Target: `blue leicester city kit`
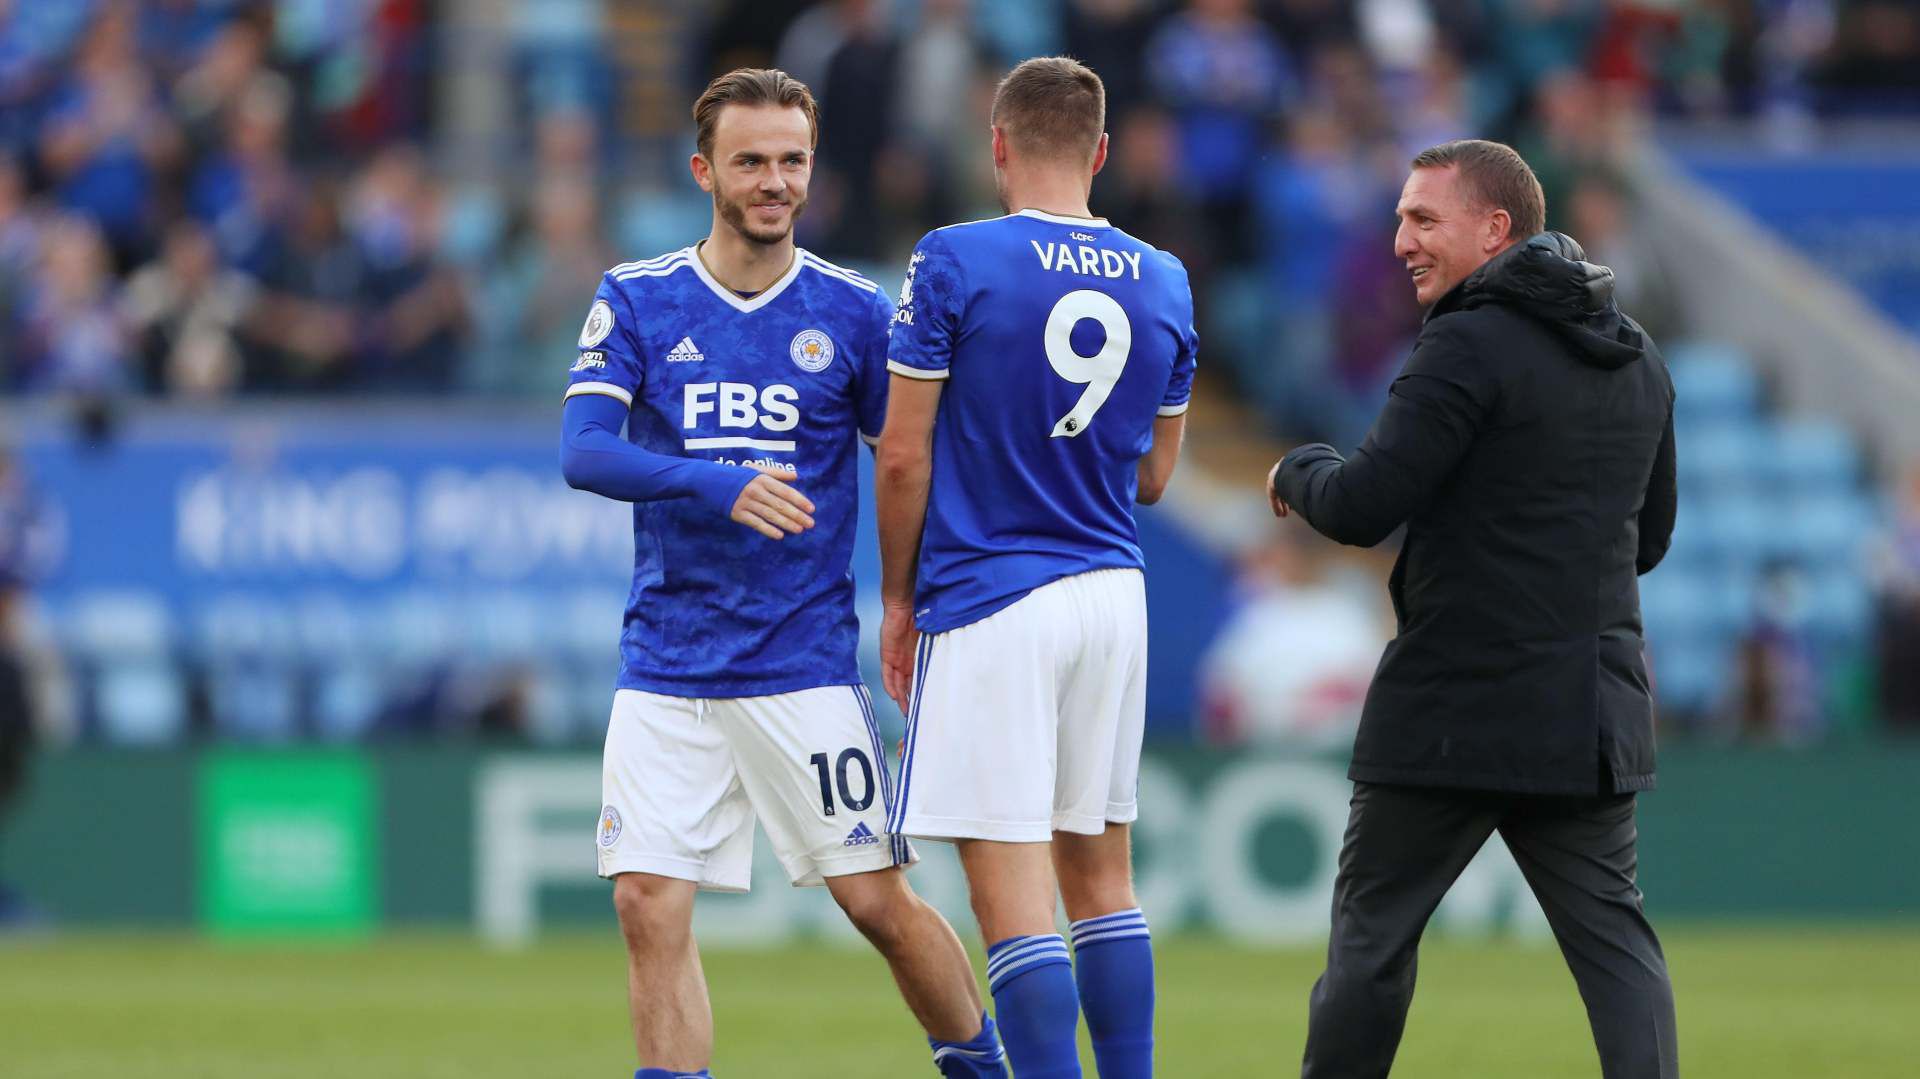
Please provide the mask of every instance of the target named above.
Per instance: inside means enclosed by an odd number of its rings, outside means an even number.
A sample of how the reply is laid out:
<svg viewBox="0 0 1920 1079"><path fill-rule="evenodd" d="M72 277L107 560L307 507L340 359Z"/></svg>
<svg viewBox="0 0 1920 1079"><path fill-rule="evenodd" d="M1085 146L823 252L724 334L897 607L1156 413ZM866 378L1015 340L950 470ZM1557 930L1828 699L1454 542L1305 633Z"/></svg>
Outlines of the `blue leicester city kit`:
<svg viewBox="0 0 1920 1079"><path fill-rule="evenodd" d="M725 506L745 476L707 507L685 497L634 503L635 573L625 615L619 688L693 698L748 697L859 683L854 587L849 568L856 524L858 436L876 440L884 420L886 397L885 347L893 304L873 282L802 251L774 285L747 299L715 280L692 247L653 259L616 266L603 277L581 337L567 395L602 394L629 404L626 439L651 453L725 464L761 464L798 473L788 480L815 503L815 528L775 542L728 518Z"/></svg>
<svg viewBox="0 0 1920 1079"><path fill-rule="evenodd" d="M1026 210L1003 218L946 227L928 234L915 250L892 328L888 368L903 377L946 380L934 430L933 473L917 577L916 623L923 632L944 632L985 618L1053 580L1096 569L1143 567L1132 510L1138 460L1151 446L1154 417L1177 415L1186 410L1197 350L1187 273L1178 260L1103 222Z"/></svg>

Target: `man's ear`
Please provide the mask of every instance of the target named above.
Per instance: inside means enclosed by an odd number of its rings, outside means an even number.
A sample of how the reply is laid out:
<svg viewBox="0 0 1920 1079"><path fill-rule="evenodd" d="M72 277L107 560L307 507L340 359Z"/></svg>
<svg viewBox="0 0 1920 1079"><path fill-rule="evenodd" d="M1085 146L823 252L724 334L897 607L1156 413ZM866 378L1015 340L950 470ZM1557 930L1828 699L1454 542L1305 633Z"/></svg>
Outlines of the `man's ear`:
<svg viewBox="0 0 1920 1079"><path fill-rule="evenodd" d="M693 177L700 188L704 191L709 193L713 192L713 170L710 162L701 154L696 153L690 157L689 166Z"/></svg>
<svg viewBox="0 0 1920 1079"><path fill-rule="evenodd" d="M1108 133L1103 132L1099 139L1091 166L1091 175L1097 175L1108 161L1109 141Z"/></svg>
<svg viewBox="0 0 1920 1079"><path fill-rule="evenodd" d="M1002 169L1006 168L1008 161L1007 153L1008 149L1006 136L1003 128L995 124L991 129L991 142L993 159L995 166Z"/></svg>
<svg viewBox="0 0 1920 1079"><path fill-rule="evenodd" d="M1488 253L1496 252L1521 238L1512 236L1512 218L1506 209L1496 209L1488 215L1484 250Z"/></svg>

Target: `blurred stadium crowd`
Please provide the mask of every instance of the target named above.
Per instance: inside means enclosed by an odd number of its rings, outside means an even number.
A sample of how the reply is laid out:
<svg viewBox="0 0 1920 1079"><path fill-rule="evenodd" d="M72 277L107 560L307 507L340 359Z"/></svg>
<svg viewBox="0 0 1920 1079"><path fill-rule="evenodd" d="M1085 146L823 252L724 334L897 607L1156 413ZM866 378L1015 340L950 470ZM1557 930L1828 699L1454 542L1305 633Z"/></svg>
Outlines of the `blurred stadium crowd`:
<svg viewBox="0 0 1920 1079"><path fill-rule="evenodd" d="M683 245L704 232L710 207L686 176L689 101L712 73L742 64L783 66L821 97L824 134L801 244L891 282L912 242L929 227L994 212L983 119L994 78L1018 57L1059 50L1087 60L1107 81L1114 157L1095 187L1094 209L1183 259L1192 273L1212 387L1246 404L1277 440L1358 441L1421 318L1391 247L1392 207L1412 153L1443 139L1473 134L1512 142L1541 174L1552 227L1572 233L1619 274L1623 306L1673 347L1683 404L1698 399L1700 423L1764 454L1776 445L1763 391L1738 358L1703 347L1697 376L1686 371L1688 325L1637 227L1628 155L1660 116L1724 119L1785 142L1837 113L1920 113L1920 5L1906 0L893 0L473 0L0 0L0 393L32 403L83 402L97 424L134 400L382 394L554 401L585 305L606 266ZM1830 470L1787 480L1831 497L1810 536L1726 535L1710 498L1683 505L1681 546L1707 568L1731 545L1759 566L1741 600L1715 606L1722 581L1681 570L1675 622L1725 608L1655 666L1684 725L1734 736L1816 739L1837 709L1920 725L1920 486L1874 480L1851 436L1823 429L1782 436L1824 445ZM1208 730L1223 739L1284 735L1337 742L1383 636L1378 579L1288 533L1246 558L1246 601L1209 662ZM30 581L31 492L26 479L0 468L0 594ZM1690 447L1683 428L1681 458L1700 492L1753 464L1739 448ZM1282 674L1313 707L1275 719L1253 714ZM1876 533L1871 566L1849 553L1843 581L1818 563ZM1265 663L1284 639L1319 665ZM1703 656L1731 640L1737 657L1729 676Z"/></svg>

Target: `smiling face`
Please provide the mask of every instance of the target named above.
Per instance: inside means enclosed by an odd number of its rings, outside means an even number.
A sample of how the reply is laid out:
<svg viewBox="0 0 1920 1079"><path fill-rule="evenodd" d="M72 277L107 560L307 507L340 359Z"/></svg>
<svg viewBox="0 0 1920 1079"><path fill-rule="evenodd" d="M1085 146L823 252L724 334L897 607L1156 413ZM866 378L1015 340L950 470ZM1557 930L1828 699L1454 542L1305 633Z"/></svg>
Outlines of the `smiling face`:
<svg viewBox="0 0 1920 1079"><path fill-rule="evenodd" d="M756 244L775 245L787 239L806 204L813 157L811 124L802 109L776 106L727 105L720 111L714 130L711 157L695 154L691 167L699 185L712 194L718 217L744 238Z"/></svg>
<svg viewBox="0 0 1920 1079"><path fill-rule="evenodd" d="M1510 244L1510 216L1507 211L1475 205L1456 165L1437 168L1413 168L1396 209L1400 224L1395 239L1395 252L1408 266L1419 303L1428 307Z"/></svg>

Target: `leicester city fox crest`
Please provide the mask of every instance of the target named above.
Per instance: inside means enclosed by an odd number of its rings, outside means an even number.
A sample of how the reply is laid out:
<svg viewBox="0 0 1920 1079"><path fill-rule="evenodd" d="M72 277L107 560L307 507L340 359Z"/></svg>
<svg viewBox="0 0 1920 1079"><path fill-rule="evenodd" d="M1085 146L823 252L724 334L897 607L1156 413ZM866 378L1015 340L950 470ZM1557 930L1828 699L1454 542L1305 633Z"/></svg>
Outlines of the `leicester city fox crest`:
<svg viewBox="0 0 1920 1079"><path fill-rule="evenodd" d="M826 369L834 359L834 346L832 340L824 333L816 329L806 329L796 335L790 344L790 356L797 366L811 373L816 373Z"/></svg>

